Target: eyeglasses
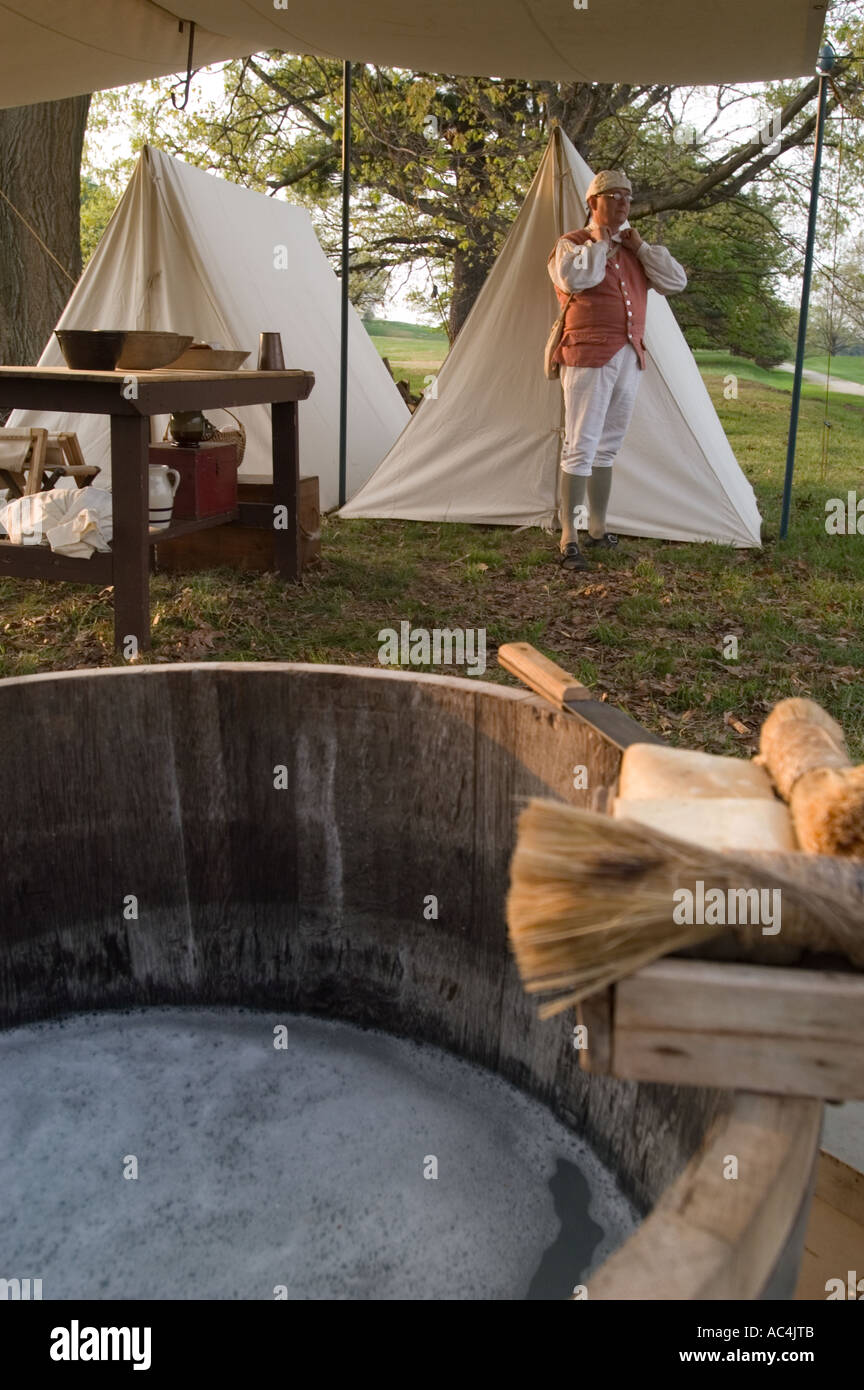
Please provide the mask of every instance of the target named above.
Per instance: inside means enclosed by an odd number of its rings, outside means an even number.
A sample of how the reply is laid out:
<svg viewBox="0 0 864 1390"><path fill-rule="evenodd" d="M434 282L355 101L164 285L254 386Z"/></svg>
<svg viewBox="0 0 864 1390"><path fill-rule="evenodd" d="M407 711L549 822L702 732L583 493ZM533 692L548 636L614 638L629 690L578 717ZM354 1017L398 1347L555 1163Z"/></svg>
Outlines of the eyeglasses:
<svg viewBox="0 0 864 1390"><path fill-rule="evenodd" d="M631 201L631 194L622 192L604 192L601 196L618 201Z"/></svg>

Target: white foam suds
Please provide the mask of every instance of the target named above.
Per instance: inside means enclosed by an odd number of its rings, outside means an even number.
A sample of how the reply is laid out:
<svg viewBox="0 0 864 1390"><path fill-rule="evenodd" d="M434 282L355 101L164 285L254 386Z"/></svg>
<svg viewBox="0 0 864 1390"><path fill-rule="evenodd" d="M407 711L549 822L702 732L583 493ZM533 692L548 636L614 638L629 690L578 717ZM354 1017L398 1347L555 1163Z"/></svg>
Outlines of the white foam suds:
<svg viewBox="0 0 864 1390"><path fill-rule="evenodd" d="M82 1016L0 1032L0 1277L42 1279L43 1299L272 1299L278 1285L293 1299L510 1299L564 1297L630 1233L639 1217L590 1149L538 1103L504 1081L437 1049L334 1022L232 1009L156 1009ZM274 1049L274 1026L287 1026L288 1048ZM137 1179L123 1178L132 1158L137 1159Z"/></svg>

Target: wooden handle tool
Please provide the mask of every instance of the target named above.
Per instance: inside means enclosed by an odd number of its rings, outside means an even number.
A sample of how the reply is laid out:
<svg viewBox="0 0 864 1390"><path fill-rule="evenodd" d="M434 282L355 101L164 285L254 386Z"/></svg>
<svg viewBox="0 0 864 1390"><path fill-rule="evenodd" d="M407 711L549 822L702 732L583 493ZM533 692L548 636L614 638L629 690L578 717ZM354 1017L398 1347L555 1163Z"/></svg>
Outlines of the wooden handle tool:
<svg viewBox="0 0 864 1390"><path fill-rule="evenodd" d="M597 699L591 690L575 677L527 643L510 643L500 646L497 655L498 663L513 674L526 685L558 708L575 715L594 727L619 748L623 749L635 743L663 743L661 739L641 727L623 711L613 705Z"/></svg>

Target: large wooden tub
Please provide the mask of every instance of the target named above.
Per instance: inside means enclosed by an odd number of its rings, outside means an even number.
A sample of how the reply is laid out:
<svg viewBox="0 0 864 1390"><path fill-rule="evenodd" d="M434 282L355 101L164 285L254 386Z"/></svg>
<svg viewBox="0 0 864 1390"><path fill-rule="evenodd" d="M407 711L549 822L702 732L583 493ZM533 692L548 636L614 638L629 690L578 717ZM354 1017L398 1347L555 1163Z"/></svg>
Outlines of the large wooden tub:
<svg viewBox="0 0 864 1390"><path fill-rule="evenodd" d="M580 1072L572 1046L573 1016L538 1023L535 1003L524 995L508 950L503 910L518 798L537 793L585 804L593 788L615 782L620 753L600 733L533 696L484 682L329 666L212 663L26 677L0 682L5 828L0 878L4 915L0 956L0 1027L75 1011L147 1004L240 1004L328 1015L438 1044L499 1073L540 1099L590 1141L646 1216L637 1233L605 1264L588 1287L590 1298L700 1299L789 1297L795 1284L817 1152L822 1106L816 1101L623 1082ZM589 791L572 789L577 764L588 767ZM423 917L430 894L438 899L438 920ZM123 916L130 894L138 900L137 922ZM738 1158L738 1178L727 1178L729 1155Z"/></svg>

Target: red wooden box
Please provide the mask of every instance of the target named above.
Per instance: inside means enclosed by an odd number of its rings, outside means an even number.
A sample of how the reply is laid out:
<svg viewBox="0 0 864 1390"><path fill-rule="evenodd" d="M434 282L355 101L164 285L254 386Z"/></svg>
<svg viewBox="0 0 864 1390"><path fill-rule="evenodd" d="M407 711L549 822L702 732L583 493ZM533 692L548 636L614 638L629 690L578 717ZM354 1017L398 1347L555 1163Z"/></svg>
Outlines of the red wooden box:
<svg viewBox="0 0 864 1390"><path fill-rule="evenodd" d="M208 443L195 448L182 447L168 443L150 445L149 460L150 464L164 464L179 471L181 479L175 495L172 516L174 521L198 519L235 510L237 506L237 449L235 443Z"/></svg>

